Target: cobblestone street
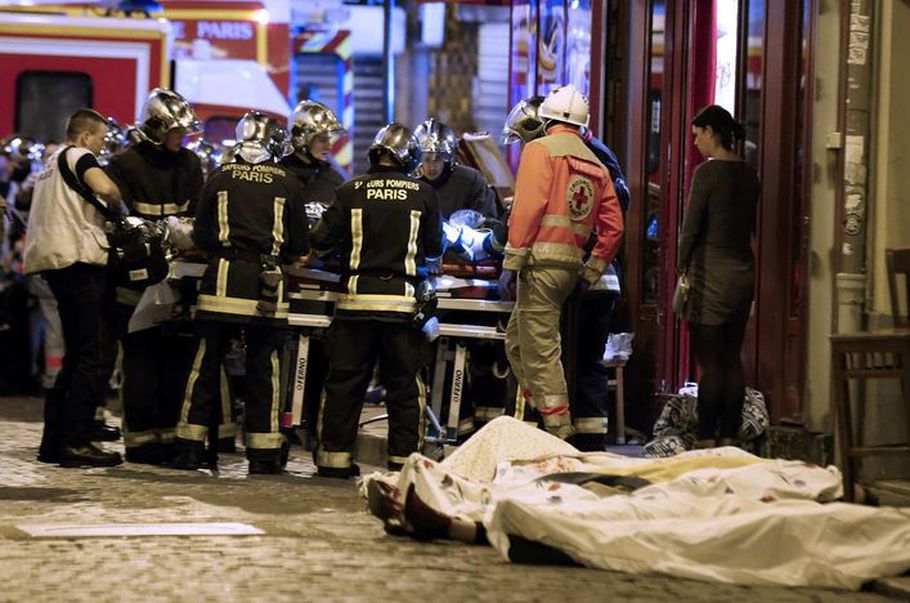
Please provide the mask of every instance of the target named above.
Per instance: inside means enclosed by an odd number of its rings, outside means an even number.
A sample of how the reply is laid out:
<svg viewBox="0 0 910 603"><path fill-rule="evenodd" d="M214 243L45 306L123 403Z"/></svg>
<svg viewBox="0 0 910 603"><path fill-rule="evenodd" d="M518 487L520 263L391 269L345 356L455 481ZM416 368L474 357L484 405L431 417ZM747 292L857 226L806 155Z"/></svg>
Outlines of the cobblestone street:
<svg viewBox="0 0 910 603"><path fill-rule="evenodd" d="M71 601L311 601L384 600L491 601L616 600L639 601L890 601L879 594L772 588L747 588L573 568L517 566L502 561L492 549L445 543L424 544L388 536L364 510L353 482L337 482L313 476L314 468L300 448L293 450L288 475L248 478L242 455L224 455L218 477L204 472L188 473L131 464L109 469L75 470L40 464L34 461L41 428L41 400L32 398L0 398L0 601L66 600ZM167 523L172 522L243 522L265 532L255 536L157 536L74 538L32 538L16 527L26 524L68 524Z"/></svg>

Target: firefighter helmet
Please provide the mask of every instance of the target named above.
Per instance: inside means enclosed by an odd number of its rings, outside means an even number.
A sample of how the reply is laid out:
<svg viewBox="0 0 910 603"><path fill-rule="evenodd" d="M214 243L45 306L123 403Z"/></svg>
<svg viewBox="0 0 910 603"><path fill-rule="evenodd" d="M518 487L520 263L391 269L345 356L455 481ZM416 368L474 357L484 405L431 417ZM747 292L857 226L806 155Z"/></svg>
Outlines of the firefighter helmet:
<svg viewBox="0 0 910 603"><path fill-rule="evenodd" d="M395 160L404 171L409 174L413 173L420 163L421 157L421 150L417 139L409 128L396 122L392 122L379 130L368 152L371 165L378 165L380 156L385 153Z"/></svg>
<svg viewBox="0 0 910 603"><path fill-rule="evenodd" d="M200 138L189 143L186 148L192 152L199 158L204 177L206 178L212 173L221 165L224 149L219 144L218 146Z"/></svg>
<svg viewBox="0 0 910 603"><path fill-rule="evenodd" d="M167 132L180 127L190 133L201 132L202 126L190 104L183 96L169 89L157 88L151 91L143 106L137 127L140 137L156 145L164 144Z"/></svg>
<svg viewBox="0 0 910 603"><path fill-rule="evenodd" d="M589 105L587 97L580 92L574 85L570 84L552 89L540 105L538 113L541 118L569 124L581 127L587 127L589 122Z"/></svg>
<svg viewBox="0 0 910 603"><path fill-rule="evenodd" d="M291 142L295 151L306 151L314 137L321 135L332 137L345 133L346 131L334 112L324 104L310 100L303 100L297 104L288 121L288 129L291 134Z"/></svg>
<svg viewBox="0 0 910 603"><path fill-rule="evenodd" d="M107 132L104 137L102 148L97 158L99 165L106 166L114 155L129 145L130 141L127 135L127 129L114 118L110 117L107 120Z"/></svg>
<svg viewBox="0 0 910 603"><path fill-rule="evenodd" d="M259 111L250 110L238 121L235 131L235 136L237 143L234 148L235 155L239 156L249 163L260 163L271 160L277 161L289 154L291 150L288 133L282 125L275 119Z"/></svg>
<svg viewBox="0 0 910 603"><path fill-rule="evenodd" d="M513 144L517 142L527 143L545 135L545 124L539 113L540 104L544 101L544 96L534 96L518 102L510 111L503 128L503 144Z"/></svg>
<svg viewBox="0 0 910 603"><path fill-rule="evenodd" d="M445 124L440 122L434 118L430 118L417 126L413 132L418 141L422 154L435 153L442 156L445 161L447 167L451 167L454 163L457 146L457 139L453 131Z"/></svg>

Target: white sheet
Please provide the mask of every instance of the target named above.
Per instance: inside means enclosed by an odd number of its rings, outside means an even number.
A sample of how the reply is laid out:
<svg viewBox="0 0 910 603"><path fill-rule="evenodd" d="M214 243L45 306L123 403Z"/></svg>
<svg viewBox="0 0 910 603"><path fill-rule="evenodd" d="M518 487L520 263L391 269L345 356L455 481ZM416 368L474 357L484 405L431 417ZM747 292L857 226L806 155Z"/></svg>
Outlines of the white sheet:
<svg viewBox="0 0 910 603"><path fill-rule="evenodd" d="M900 574L910 568L910 510L829 503L842 495L841 475L835 467L824 468L797 461L761 459L735 448L694 451L666 459L634 459L606 453L583 454L556 438L505 416L489 423L449 458L439 463L414 453L400 473L374 474L363 480L379 479L395 487L401 505L411 487L422 501L446 516L484 524L490 542L508 560L512 534L560 549L576 561L587 566L636 573L652 573L740 584L769 584L857 589L869 579ZM587 488L538 478L556 473L577 471L642 477L653 483L630 494L610 494L605 488Z"/></svg>

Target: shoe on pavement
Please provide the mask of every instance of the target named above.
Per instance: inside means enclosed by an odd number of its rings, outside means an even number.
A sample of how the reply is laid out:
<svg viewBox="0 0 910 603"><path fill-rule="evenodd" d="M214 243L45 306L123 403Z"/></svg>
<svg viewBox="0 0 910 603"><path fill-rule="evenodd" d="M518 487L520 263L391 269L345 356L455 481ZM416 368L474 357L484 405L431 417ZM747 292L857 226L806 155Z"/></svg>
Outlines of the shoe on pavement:
<svg viewBox="0 0 910 603"><path fill-rule="evenodd" d="M342 479L347 479L352 477L356 477L360 475L360 469L358 465L354 464L352 466L345 468L336 468L319 466L317 469L317 475L324 477Z"/></svg>
<svg viewBox="0 0 910 603"><path fill-rule="evenodd" d="M37 456L37 460L42 463L55 464L55 465L60 463L61 457L59 453L52 453L39 451Z"/></svg>
<svg viewBox="0 0 910 603"><path fill-rule="evenodd" d="M165 461L161 447L156 444L148 444L146 445L130 448L126 448L125 456L125 460L130 463L153 465L164 465Z"/></svg>
<svg viewBox="0 0 910 603"><path fill-rule="evenodd" d="M95 420L92 427L91 438L92 441L118 441L121 437L121 429L115 426L108 425L102 420Z"/></svg>
<svg viewBox="0 0 910 603"><path fill-rule="evenodd" d="M204 458L204 451L193 448L182 448L177 451L171 464L172 468L183 470L196 470L205 467Z"/></svg>
<svg viewBox="0 0 910 603"><path fill-rule="evenodd" d="M251 459L249 462L248 473L251 475L257 474L270 475L274 475L283 473L283 469L278 461L273 460Z"/></svg>
<svg viewBox="0 0 910 603"><path fill-rule="evenodd" d="M121 456L118 452L107 452L99 448L91 443L78 446L64 446L61 451L60 458L60 466L69 468L84 467L110 467L122 464L123 460Z"/></svg>

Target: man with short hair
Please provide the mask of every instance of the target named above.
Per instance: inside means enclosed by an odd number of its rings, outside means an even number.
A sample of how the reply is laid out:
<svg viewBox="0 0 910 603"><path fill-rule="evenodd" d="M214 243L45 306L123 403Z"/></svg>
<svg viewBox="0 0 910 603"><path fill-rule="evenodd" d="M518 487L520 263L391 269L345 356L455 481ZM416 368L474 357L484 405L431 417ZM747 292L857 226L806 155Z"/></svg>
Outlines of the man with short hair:
<svg viewBox="0 0 910 603"><path fill-rule="evenodd" d="M39 458L43 462L59 462L63 467L112 466L122 463L119 453L103 451L89 440L97 401L103 398L115 357L115 343L108 323L106 266L108 261L107 239L103 228L105 219L100 210L89 203L72 185L78 186L87 195L94 194L112 211L122 211L122 198L117 186L101 169L95 157L101 149L107 129L105 117L90 109L79 109L67 121L65 146L52 156L39 176L34 190L24 262L26 274L41 273L49 285L58 303L65 342L63 366L52 389L48 392L45 405L45 423Z"/></svg>

